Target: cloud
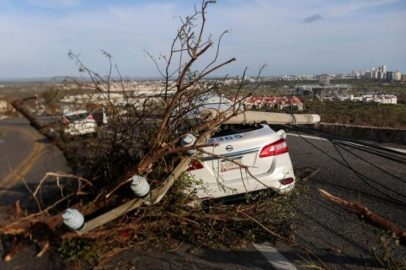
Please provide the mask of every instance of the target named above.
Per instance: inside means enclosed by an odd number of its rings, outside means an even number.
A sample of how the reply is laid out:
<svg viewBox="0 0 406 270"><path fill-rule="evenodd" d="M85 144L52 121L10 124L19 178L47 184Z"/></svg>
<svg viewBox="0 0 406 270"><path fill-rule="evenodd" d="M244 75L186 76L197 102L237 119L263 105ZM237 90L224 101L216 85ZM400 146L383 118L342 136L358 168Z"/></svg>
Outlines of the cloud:
<svg viewBox="0 0 406 270"><path fill-rule="evenodd" d="M311 23L316 21L322 19L322 16L318 14L314 14L316 15L313 15L304 19L303 22L306 23Z"/></svg>
<svg viewBox="0 0 406 270"><path fill-rule="evenodd" d="M64 8L77 6L81 4L80 0L26 0L27 2L28 3L39 6L49 8Z"/></svg>
<svg viewBox="0 0 406 270"><path fill-rule="evenodd" d="M343 72L354 69L369 67L369 62L365 62L373 57L377 63L386 63L390 69L405 70L405 53L403 49L406 39L404 30L406 26L406 6L402 5L397 10L372 8L393 0L348 0L344 2L319 0L290 0L282 1L256 0L252 1L232 0L233 4L224 0L210 6L206 15L207 22L204 40L212 33L211 39L215 42L224 30L232 30L230 34L225 35L221 41L219 61L225 61L234 56L239 60L218 73L238 74L249 66L248 72L255 75L259 65L265 62L269 64L264 74L309 74ZM169 55L171 44L180 24L178 16L184 17L193 13L194 9L193 5L183 5L176 1L135 1L131 5L124 1L99 0L101 4L96 8L82 0L23 0L31 5L47 5L61 10L41 8L27 10L12 2L0 0L0 38L8 42L0 42L0 76L26 77L62 75L76 75L76 65L66 56L69 50L81 54L81 60L92 69L103 75L108 68L108 63L100 52L101 48L113 55L113 62L117 65L124 76L155 76L157 72L154 64L144 52L146 50L158 58L160 54ZM212 50L193 67L197 69L211 59L209 54L216 50ZM74 5L81 5L81 9L70 9L68 13L61 9ZM310 28L308 24L321 19L323 23L314 23Z"/></svg>
<svg viewBox="0 0 406 270"><path fill-rule="evenodd" d="M318 4L325 7L323 9L327 15L334 17L341 17L348 16L355 13L365 9L382 6L387 5L394 3L399 3L403 0L352 0L344 1L340 2L340 1L328 3L327 4L322 0L315 0L320 1Z"/></svg>

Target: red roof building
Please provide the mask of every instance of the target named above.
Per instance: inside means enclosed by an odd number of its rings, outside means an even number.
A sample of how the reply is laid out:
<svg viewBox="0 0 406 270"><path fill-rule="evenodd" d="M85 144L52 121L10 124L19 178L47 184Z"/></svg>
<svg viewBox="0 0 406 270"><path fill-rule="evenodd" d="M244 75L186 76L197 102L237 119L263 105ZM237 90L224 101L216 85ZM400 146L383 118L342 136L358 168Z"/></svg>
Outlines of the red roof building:
<svg viewBox="0 0 406 270"><path fill-rule="evenodd" d="M251 109L255 108L260 109L265 109L269 108L282 109L286 107L297 107L298 111L303 109L303 103L295 96L252 96L250 97L244 101L244 105L246 109Z"/></svg>

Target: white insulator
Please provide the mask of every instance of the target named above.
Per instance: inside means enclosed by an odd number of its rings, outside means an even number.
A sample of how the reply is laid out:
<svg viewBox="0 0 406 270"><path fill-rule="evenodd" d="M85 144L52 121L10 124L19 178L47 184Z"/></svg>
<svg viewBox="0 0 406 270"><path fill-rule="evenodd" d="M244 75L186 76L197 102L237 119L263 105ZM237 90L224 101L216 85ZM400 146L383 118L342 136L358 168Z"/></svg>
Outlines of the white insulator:
<svg viewBox="0 0 406 270"><path fill-rule="evenodd" d="M286 139L286 132L282 129L278 131L277 134L277 136L278 134L280 138Z"/></svg>
<svg viewBox="0 0 406 270"><path fill-rule="evenodd" d="M150 187L147 181L144 177L138 175L134 175L133 178L133 180L131 184L131 188L137 197L142 197L146 196L149 192L150 191Z"/></svg>
<svg viewBox="0 0 406 270"><path fill-rule="evenodd" d="M195 143L196 139L197 138L190 134L187 134L186 136L181 139L181 146L184 147L192 146ZM188 155L193 155L196 151L195 149L191 149L184 152Z"/></svg>
<svg viewBox="0 0 406 270"><path fill-rule="evenodd" d="M76 230L80 229L84 224L84 217L78 210L74 209L70 209L68 208L64 214L62 216L64 224L71 228L71 229Z"/></svg>

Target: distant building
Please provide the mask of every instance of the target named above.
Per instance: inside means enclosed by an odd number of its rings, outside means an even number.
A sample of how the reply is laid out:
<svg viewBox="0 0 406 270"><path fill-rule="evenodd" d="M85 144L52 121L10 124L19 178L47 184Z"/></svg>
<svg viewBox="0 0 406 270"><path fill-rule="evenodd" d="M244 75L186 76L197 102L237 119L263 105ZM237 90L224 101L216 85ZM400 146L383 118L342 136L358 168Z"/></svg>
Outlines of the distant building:
<svg viewBox="0 0 406 270"><path fill-rule="evenodd" d="M327 74L322 74L321 76L320 74L319 83L322 85L329 85L330 83L330 76Z"/></svg>
<svg viewBox="0 0 406 270"><path fill-rule="evenodd" d="M288 107L295 107L299 110L303 110L303 103L295 96L252 96L248 98L248 99L244 101L244 107L247 109L255 109L253 108L262 109L270 109L268 108L282 109Z"/></svg>
<svg viewBox="0 0 406 270"><path fill-rule="evenodd" d="M353 78L360 79L362 75L363 77L365 74L364 75L364 71L354 70L351 72L351 76L352 74Z"/></svg>
<svg viewBox="0 0 406 270"><path fill-rule="evenodd" d="M393 76L394 76L393 80L396 81L400 81L401 79L401 72L399 71L395 71Z"/></svg>
<svg viewBox="0 0 406 270"><path fill-rule="evenodd" d="M363 95L359 97L355 97L352 95L348 95L350 96L341 97L337 98L337 100L342 101L349 100L355 102L371 103L371 102L375 103L384 104L389 104L393 105L397 104L397 97L394 95Z"/></svg>
<svg viewBox="0 0 406 270"><path fill-rule="evenodd" d="M370 71L366 71L364 77L367 79L371 79L371 72Z"/></svg>
<svg viewBox="0 0 406 270"><path fill-rule="evenodd" d="M389 81L401 81L402 79L402 75L400 71L387 71L386 74L386 80Z"/></svg>
<svg viewBox="0 0 406 270"><path fill-rule="evenodd" d="M295 90L295 94L299 96L303 95L306 96L310 96L315 99L332 99L340 97L347 96L348 91L352 89L350 85L346 84L335 84L331 85L297 85Z"/></svg>
<svg viewBox="0 0 406 270"><path fill-rule="evenodd" d="M388 66L384 65L382 66L382 70L383 78L381 78L385 80L386 79L387 67Z"/></svg>
<svg viewBox="0 0 406 270"><path fill-rule="evenodd" d="M375 69L376 68L371 68L370 71L371 80L372 79L376 79L376 77L375 74L376 76Z"/></svg>
<svg viewBox="0 0 406 270"><path fill-rule="evenodd" d="M393 81L393 72L389 71L387 71L386 76L386 80L389 81Z"/></svg>
<svg viewBox="0 0 406 270"><path fill-rule="evenodd" d="M362 98L362 102L366 103L371 102L382 104L393 104L391 105L397 104L397 97L394 95L363 95Z"/></svg>

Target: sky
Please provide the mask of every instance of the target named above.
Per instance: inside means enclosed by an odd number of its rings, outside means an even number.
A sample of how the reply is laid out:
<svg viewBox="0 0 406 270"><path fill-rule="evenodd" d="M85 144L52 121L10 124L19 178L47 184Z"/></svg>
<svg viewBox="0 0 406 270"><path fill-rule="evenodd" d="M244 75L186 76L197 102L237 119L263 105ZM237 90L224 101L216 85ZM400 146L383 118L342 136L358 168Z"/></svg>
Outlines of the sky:
<svg viewBox="0 0 406 270"><path fill-rule="evenodd" d="M194 64L193 70L200 70L215 57L219 38L224 31L230 31L222 37L217 62L221 63L235 57L236 61L214 72L215 76L241 76L246 68L249 76L257 75L261 66L266 65L261 75L268 76L290 75L345 74L355 70L362 70L385 65L390 70L398 70L406 74L406 0L217 0L216 4L208 4L204 40L210 38L216 44ZM86 67L102 75L109 74L109 63L102 51L108 52L112 57L112 63L123 77L159 77L157 66L164 69L165 65L160 55L168 56L173 41L181 24L180 18L193 15L195 8L199 8L203 2L196 0L150 0L146 1L130 0L0 0L0 79L66 76L79 76L78 65L67 55L70 51L79 56ZM158 61L156 65L148 55L152 56Z"/></svg>

